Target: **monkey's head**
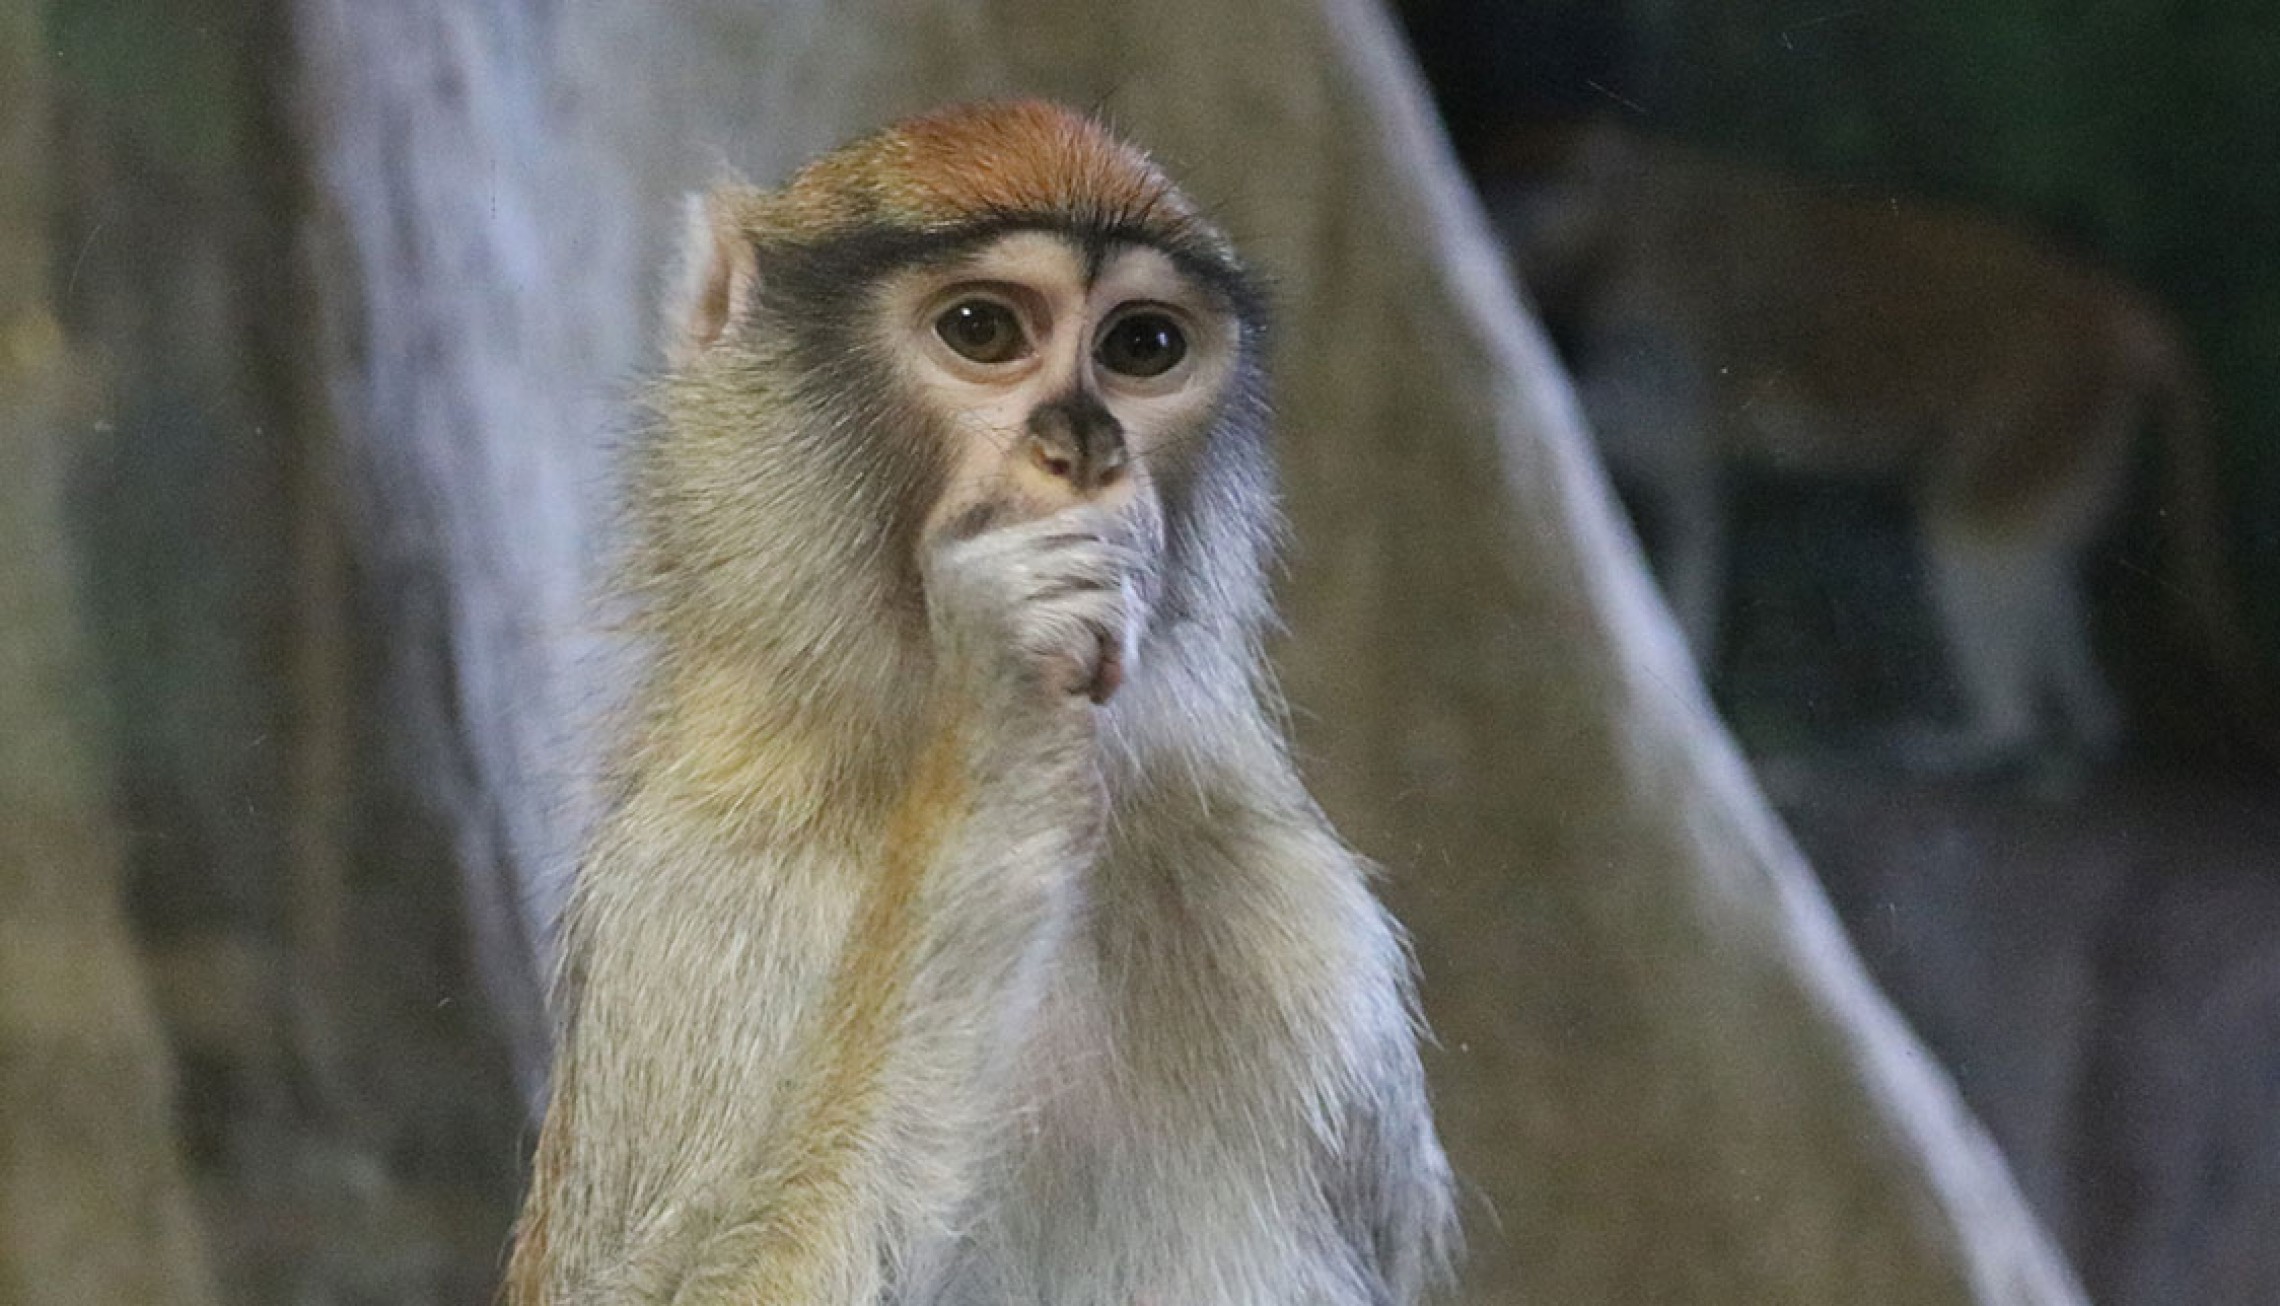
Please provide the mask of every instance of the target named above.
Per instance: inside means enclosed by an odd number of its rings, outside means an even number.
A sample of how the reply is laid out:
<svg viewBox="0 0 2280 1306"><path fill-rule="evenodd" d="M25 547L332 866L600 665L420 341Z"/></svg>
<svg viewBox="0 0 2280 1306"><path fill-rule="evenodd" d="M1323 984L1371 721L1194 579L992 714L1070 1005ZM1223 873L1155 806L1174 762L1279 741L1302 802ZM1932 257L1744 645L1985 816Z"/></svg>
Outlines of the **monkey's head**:
<svg viewBox="0 0 2280 1306"><path fill-rule="evenodd" d="M1080 113L1032 101L967 105L904 122L811 162L775 192L724 185L694 207L689 256L668 316L670 373L656 395L660 427L636 467L634 505L648 557L637 578L661 603L724 626L758 626L801 641L923 609L920 554L938 531L970 531L1084 502L1101 505L1162 549L1157 617L1229 622L1247 635L1263 613L1260 574L1273 527L1260 362L1265 341L1259 293L1226 239L1146 156Z"/></svg>

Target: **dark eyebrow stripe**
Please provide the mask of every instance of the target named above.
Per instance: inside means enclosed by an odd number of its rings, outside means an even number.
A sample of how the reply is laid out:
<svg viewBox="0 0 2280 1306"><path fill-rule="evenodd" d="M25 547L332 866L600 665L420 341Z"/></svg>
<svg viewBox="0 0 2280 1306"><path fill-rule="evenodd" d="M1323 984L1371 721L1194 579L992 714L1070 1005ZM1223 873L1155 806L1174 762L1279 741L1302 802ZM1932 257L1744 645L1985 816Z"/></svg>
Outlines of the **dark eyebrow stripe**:
<svg viewBox="0 0 2280 1306"><path fill-rule="evenodd" d="M1118 244L1154 248L1165 254L1179 271L1212 289L1240 316L1261 321L1265 311L1264 295L1245 268L1184 231L1121 221L1078 219L1065 214L992 214L956 226L932 228L881 227L809 244L758 247L763 296L779 293L793 299L828 298L902 269L946 264L1003 235L1027 230L1072 237L1086 256L1088 285L1100 272L1109 250Z"/></svg>

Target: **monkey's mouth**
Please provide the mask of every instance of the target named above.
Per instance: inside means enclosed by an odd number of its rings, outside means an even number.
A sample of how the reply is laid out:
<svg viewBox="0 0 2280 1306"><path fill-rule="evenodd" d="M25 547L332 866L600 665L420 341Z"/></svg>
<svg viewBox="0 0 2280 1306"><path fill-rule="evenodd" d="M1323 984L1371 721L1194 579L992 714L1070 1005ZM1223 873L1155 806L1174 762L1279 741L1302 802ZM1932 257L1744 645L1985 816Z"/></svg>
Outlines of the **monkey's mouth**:
<svg viewBox="0 0 2280 1306"><path fill-rule="evenodd" d="M1085 696L1096 706L1105 705L1124 683L1126 678L1126 659L1120 641L1104 631L1099 636L1099 649L1092 673L1083 689Z"/></svg>

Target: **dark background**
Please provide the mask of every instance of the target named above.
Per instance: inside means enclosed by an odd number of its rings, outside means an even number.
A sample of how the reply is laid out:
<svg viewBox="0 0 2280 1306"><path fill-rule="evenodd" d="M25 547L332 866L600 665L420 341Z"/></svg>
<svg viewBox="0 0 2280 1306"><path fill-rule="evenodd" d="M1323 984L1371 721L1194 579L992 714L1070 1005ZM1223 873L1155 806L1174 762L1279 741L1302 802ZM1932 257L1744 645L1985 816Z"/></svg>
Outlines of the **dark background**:
<svg viewBox="0 0 2280 1306"><path fill-rule="evenodd" d="M2255 0L2024 1L1964 4L1789 3L1679 4L1656 0L1411 1L1401 13L1460 150L1469 153L1520 122L1593 116L1796 174L1804 183L1853 195L1935 197L1998 215L2081 259L2124 272L2182 319L2214 394L2213 423L2239 604L2271 672L2280 671L2280 192L2279 16ZM1919 598L1903 505L1874 493L1743 476L1727 651L1716 673L1722 702L1747 740L1770 747L1858 737L1896 715L1941 703L1945 690ZM2142 490L2089 561L2100 648L2132 709L2139 748L2171 762L2270 770L2229 742L2193 653L2166 617L2154 507Z"/></svg>

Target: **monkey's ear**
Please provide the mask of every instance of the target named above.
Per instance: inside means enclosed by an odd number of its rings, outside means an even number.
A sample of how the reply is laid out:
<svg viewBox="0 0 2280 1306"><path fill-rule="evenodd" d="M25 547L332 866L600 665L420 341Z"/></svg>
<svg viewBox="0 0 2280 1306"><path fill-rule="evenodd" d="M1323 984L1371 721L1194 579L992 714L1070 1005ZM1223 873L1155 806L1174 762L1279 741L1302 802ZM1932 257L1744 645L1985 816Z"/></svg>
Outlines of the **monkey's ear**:
<svg viewBox="0 0 2280 1306"><path fill-rule="evenodd" d="M687 365L721 339L731 335L748 320L758 287L757 253L750 231L750 217L765 198L761 191L739 184L725 184L686 200L683 241L677 270L665 304L665 353L670 366Z"/></svg>

